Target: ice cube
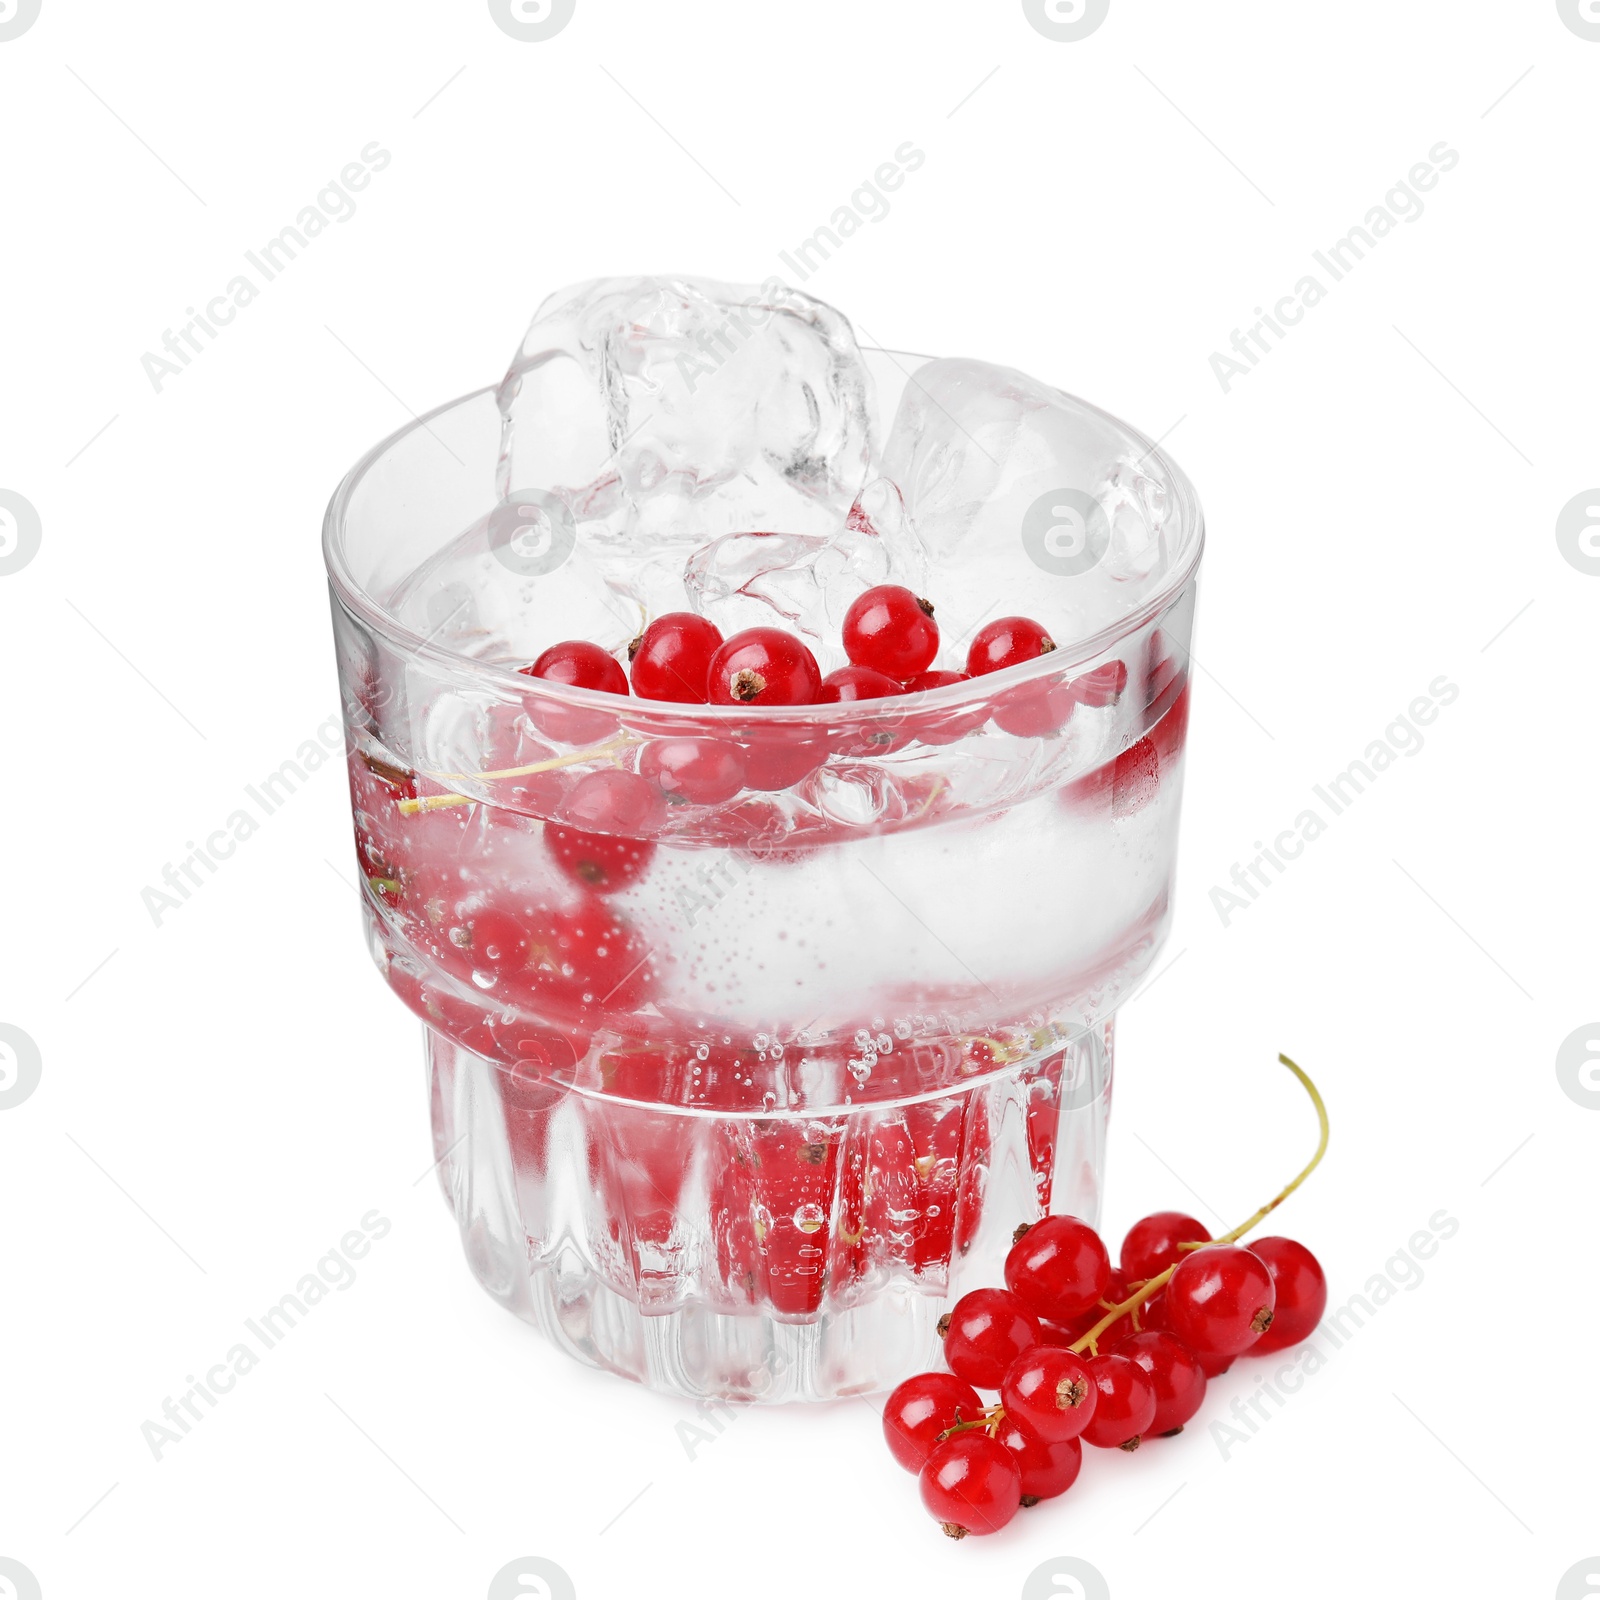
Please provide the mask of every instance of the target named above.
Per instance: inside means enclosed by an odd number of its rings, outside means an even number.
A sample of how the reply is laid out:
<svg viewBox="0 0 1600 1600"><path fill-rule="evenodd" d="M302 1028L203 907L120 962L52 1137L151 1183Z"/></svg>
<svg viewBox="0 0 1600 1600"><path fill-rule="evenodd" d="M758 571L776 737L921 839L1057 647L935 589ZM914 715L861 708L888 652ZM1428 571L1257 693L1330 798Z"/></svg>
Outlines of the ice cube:
<svg viewBox="0 0 1600 1600"><path fill-rule="evenodd" d="M613 589L640 602L653 614L683 606L685 561L697 548L723 535L762 531L826 538L841 525L869 473L873 452L871 382L847 320L828 306L773 279L760 287L728 285L697 278L639 277L596 280L559 292L541 306L498 393L505 429L498 486L502 497L530 489L556 492L572 506L579 540Z"/></svg>
<svg viewBox="0 0 1600 1600"><path fill-rule="evenodd" d="M872 586L896 582L923 594L927 580L926 554L906 515L898 488L881 477L866 485L831 538L760 531L728 534L693 552L683 578L691 607L728 634L750 626L785 626L806 636L825 671L845 662L840 640L845 615L853 601Z"/></svg>
<svg viewBox="0 0 1600 1600"><path fill-rule="evenodd" d="M1060 645L1085 637L1133 610L1165 573L1175 535L1170 495L1149 458L1149 442L1099 409L1016 371L967 358L929 361L911 375L885 444L883 471L901 487L911 522L928 550L946 647L988 618L1023 611L1045 624Z"/></svg>

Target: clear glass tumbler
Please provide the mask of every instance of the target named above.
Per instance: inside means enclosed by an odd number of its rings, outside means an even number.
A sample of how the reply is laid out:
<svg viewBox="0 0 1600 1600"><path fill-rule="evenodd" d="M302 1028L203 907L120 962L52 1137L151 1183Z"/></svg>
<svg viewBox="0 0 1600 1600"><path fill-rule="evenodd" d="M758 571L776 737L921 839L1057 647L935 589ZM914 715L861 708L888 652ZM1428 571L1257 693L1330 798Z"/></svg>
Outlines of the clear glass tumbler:
<svg viewBox="0 0 1600 1600"><path fill-rule="evenodd" d="M423 1020L437 1167L475 1277L494 1297L578 1358L667 1391L744 1400L816 1400L883 1389L931 1359L940 1313L965 1290L997 1281L1016 1226L1055 1208L1097 1221L1112 1070L1112 1014L1160 949L1168 924L1183 765L1201 511L1187 480L1146 438L1114 422L1166 510L1167 580L1116 626L1006 674L894 700L765 710L651 703L558 686L515 671L568 631L554 568L562 529L542 521L530 561L505 564L508 508L494 490L502 421L491 389L445 405L374 448L336 491L324 531L370 949L393 989ZM628 809L607 787L686 740L713 772L731 750L744 784L731 794ZM893 391L915 359L870 355L881 389Z"/></svg>

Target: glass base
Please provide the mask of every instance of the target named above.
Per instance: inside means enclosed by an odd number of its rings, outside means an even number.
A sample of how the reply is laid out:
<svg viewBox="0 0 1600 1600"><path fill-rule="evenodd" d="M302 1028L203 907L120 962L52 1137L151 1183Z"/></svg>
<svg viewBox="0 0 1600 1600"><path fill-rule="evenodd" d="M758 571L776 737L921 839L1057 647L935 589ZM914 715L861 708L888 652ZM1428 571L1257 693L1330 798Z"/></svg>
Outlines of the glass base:
<svg viewBox="0 0 1600 1600"><path fill-rule="evenodd" d="M823 1400L884 1390L935 1361L938 1318L963 1292L999 1282L1014 1229L1054 1209L1098 1222L1112 1071L1112 1020L964 1087L902 1101L779 1115L713 1113L625 1101L552 1085L535 1089L432 1029L425 1030L436 1166L475 1277L492 1296L578 1359L666 1392L748 1403Z"/></svg>

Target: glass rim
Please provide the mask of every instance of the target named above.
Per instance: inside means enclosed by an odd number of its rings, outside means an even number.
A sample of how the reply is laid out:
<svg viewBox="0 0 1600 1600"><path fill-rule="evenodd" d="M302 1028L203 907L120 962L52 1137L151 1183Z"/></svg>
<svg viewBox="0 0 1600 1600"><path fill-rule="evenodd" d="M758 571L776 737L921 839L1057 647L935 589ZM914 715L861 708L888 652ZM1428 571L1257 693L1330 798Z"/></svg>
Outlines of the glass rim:
<svg viewBox="0 0 1600 1600"><path fill-rule="evenodd" d="M1058 646L1038 659L950 685L878 699L779 706L668 702L559 684L525 675L512 666L463 655L402 624L355 580L346 563L343 538L351 501L369 473L400 442L447 413L497 393L499 384L491 384L455 397L408 421L370 447L340 481L325 511L321 543L328 580L338 602L350 615L404 654L455 678L474 682L508 700L541 700L572 707L678 723L687 718L717 726L735 726L752 721L793 726L880 721L908 710L957 711L1017 685L1069 673L1110 653L1114 646L1143 629L1173 603L1193 579L1205 547L1204 515L1192 483L1171 456L1140 430L1076 395L1067 397L1113 423L1144 448L1140 463L1157 462L1161 478L1173 497L1180 536L1179 557L1165 579L1128 613L1090 635ZM863 347L863 354L911 354Z"/></svg>

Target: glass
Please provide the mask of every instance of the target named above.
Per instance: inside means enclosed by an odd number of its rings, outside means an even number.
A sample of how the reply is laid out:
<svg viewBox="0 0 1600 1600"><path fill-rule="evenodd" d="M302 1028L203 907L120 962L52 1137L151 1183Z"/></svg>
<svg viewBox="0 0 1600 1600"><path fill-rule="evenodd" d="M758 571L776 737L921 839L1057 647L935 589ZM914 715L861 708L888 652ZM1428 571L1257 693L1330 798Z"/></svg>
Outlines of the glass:
<svg viewBox="0 0 1600 1600"><path fill-rule="evenodd" d="M1132 429L1119 428L1167 502L1168 580L1116 626L1008 674L887 701L764 709L648 703L537 681L514 670L565 634L560 507L496 499L502 421L491 389L441 407L375 448L337 490L324 529L365 915L372 953L394 991L423 1019L437 1171L475 1274L489 1292L573 1355L664 1390L741 1399L820 1399L882 1389L931 1359L940 1313L966 1289L997 1282L1015 1227L1053 1208L1098 1220L1116 1007L1150 966L1167 930L1183 766L1201 511L1182 473ZM736 755L746 785L727 800L597 816L592 797L660 741L692 739ZM917 357L867 353L887 414Z"/></svg>

